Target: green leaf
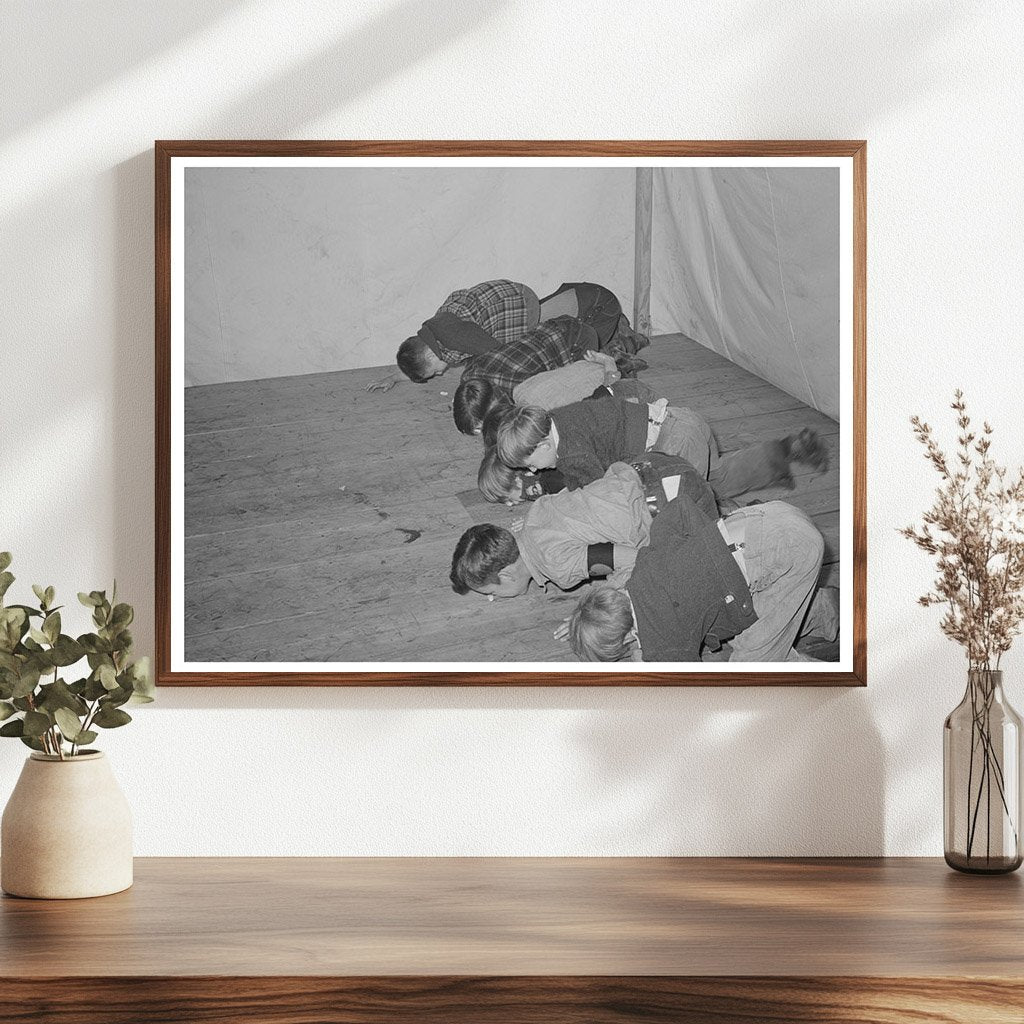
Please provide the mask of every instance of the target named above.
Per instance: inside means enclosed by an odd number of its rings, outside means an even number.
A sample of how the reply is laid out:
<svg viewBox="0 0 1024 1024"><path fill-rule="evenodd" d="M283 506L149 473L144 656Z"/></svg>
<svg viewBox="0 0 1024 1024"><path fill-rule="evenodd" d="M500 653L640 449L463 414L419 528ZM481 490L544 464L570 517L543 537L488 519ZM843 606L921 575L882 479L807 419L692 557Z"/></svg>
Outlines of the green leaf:
<svg viewBox="0 0 1024 1024"><path fill-rule="evenodd" d="M7 606L9 608L18 608L25 612L26 616L33 617L44 618L43 613L38 609L34 607L20 604L12 604Z"/></svg>
<svg viewBox="0 0 1024 1024"><path fill-rule="evenodd" d="M118 684L115 671L112 665L106 664L101 664L96 672L97 677L106 690L111 691L118 688Z"/></svg>
<svg viewBox="0 0 1024 1024"><path fill-rule="evenodd" d="M12 559L11 553L3 550L0 554L0 571L6 570L11 563Z"/></svg>
<svg viewBox="0 0 1024 1024"><path fill-rule="evenodd" d="M24 723L24 735L31 737L40 737L50 728L52 723L49 715L36 711L30 711L25 714Z"/></svg>
<svg viewBox="0 0 1024 1024"><path fill-rule="evenodd" d="M74 693L63 679L58 679L52 683L41 686L36 703L37 709L55 713L59 707L70 711L79 717L84 717L88 712L88 704Z"/></svg>
<svg viewBox="0 0 1024 1024"><path fill-rule="evenodd" d="M127 668L127 673L131 680L134 692L132 700L133 703L148 703L154 701L156 688L151 675L150 657L146 656L139 659Z"/></svg>
<svg viewBox="0 0 1024 1024"><path fill-rule="evenodd" d="M31 588L42 606L46 607L46 591L44 587L36 584L32 584Z"/></svg>
<svg viewBox="0 0 1024 1024"><path fill-rule="evenodd" d="M128 702L132 696L133 691L129 682L128 685L119 687L111 691L107 692L101 702L103 706L119 707Z"/></svg>
<svg viewBox="0 0 1024 1024"><path fill-rule="evenodd" d="M134 612L132 606L126 603L121 603L114 606L111 614L110 625L119 629L130 625L134 617Z"/></svg>
<svg viewBox="0 0 1024 1024"><path fill-rule="evenodd" d="M34 709L34 704L30 697L16 697L11 699L11 703L20 711L29 711Z"/></svg>
<svg viewBox="0 0 1024 1024"><path fill-rule="evenodd" d="M5 670L19 675L22 662L13 654L8 652L0 651L0 670Z"/></svg>
<svg viewBox="0 0 1024 1024"><path fill-rule="evenodd" d="M42 743L38 738L23 736L20 737L22 743L23 743L35 751L46 752L46 749Z"/></svg>
<svg viewBox="0 0 1024 1024"><path fill-rule="evenodd" d="M0 609L0 651L12 652L20 641L25 631L28 617L22 609L15 607Z"/></svg>
<svg viewBox="0 0 1024 1024"><path fill-rule="evenodd" d="M53 602L55 598L55 588L52 586L47 586L44 594L46 607L52 609Z"/></svg>
<svg viewBox="0 0 1024 1024"><path fill-rule="evenodd" d="M101 728L107 729L116 728L128 724L132 719L130 715L122 709L105 705L100 708L93 720L93 724Z"/></svg>
<svg viewBox="0 0 1024 1024"><path fill-rule="evenodd" d="M25 608L15 605L0 610L0 621L20 627L28 618Z"/></svg>
<svg viewBox="0 0 1024 1024"><path fill-rule="evenodd" d="M55 666L66 667L76 663L86 655L86 651L74 639L67 635L61 634L55 642L52 653L52 661Z"/></svg>
<svg viewBox="0 0 1024 1024"><path fill-rule="evenodd" d="M51 644L55 644L61 631L61 618L59 612L54 611L49 614L44 621L41 628L43 632Z"/></svg>
<svg viewBox="0 0 1024 1024"><path fill-rule="evenodd" d="M0 600L5 595L10 586L14 581L15 577L10 573L3 570L0 574Z"/></svg>
<svg viewBox="0 0 1024 1024"><path fill-rule="evenodd" d="M29 635L33 641L40 645L50 644L51 642L48 636L39 629L30 626Z"/></svg>
<svg viewBox="0 0 1024 1024"><path fill-rule="evenodd" d="M113 648L109 640L96 634L84 634L80 641L86 639L87 643L83 645L84 649L89 650L89 661L90 667L94 669L101 663L102 659L110 654Z"/></svg>
<svg viewBox="0 0 1024 1024"><path fill-rule="evenodd" d="M78 600L84 605L88 607L96 607L99 603L98 595L94 592L87 594L78 591Z"/></svg>
<svg viewBox="0 0 1024 1024"><path fill-rule="evenodd" d="M23 719L19 718L7 722L0 727L0 737L20 737L24 735L24 723Z"/></svg>
<svg viewBox="0 0 1024 1024"><path fill-rule="evenodd" d="M94 675L90 675L85 682L85 687L82 695L85 700L90 701L94 701L106 695L107 691L98 678Z"/></svg>
<svg viewBox="0 0 1024 1024"><path fill-rule="evenodd" d="M34 664L27 664L22 667L18 682L13 686L12 697L23 698L30 696L35 690L39 682L41 673L39 667Z"/></svg>
<svg viewBox="0 0 1024 1024"><path fill-rule="evenodd" d="M78 737L75 741L79 746L93 742L97 738L98 734L96 731L86 730L79 733Z"/></svg>
<svg viewBox="0 0 1024 1024"><path fill-rule="evenodd" d="M15 706L7 701L0 701L0 721L4 721L9 718L17 712Z"/></svg>
<svg viewBox="0 0 1024 1024"><path fill-rule="evenodd" d="M78 715L66 708L60 707L54 711L54 718L63 736L71 742L79 742L79 737L82 730L82 722Z"/></svg>

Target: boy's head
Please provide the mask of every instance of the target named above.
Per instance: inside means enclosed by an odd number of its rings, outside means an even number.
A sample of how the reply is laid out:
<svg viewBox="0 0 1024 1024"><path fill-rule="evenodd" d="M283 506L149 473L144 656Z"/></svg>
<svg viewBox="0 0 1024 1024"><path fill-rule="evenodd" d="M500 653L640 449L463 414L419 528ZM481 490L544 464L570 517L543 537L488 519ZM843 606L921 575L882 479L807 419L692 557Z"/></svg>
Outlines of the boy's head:
<svg viewBox="0 0 1024 1024"><path fill-rule="evenodd" d="M534 474L511 468L500 461L494 448L490 447L485 450L478 474L478 487L486 500L495 503L503 503L510 506L526 501L533 501L543 493L543 486Z"/></svg>
<svg viewBox="0 0 1024 1024"><path fill-rule="evenodd" d="M511 466L534 470L553 468L557 462L557 440L550 415L545 410L535 406L515 407L502 418L497 430L496 449L501 460Z"/></svg>
<svg viewBox="0 0 1024 1024"><path fill-rule="evenodd" d="M516 540L510 531L490 524L472 526L461 536L453 555L450 577L455 593L465 594L471 591L497 597L515 597L525 593L532 577L521 558Z"/></svg>
<svg viewBox="0 0 1024 1024"><path fill-rule="evenodd" d="M444 372L447 368L447 363L437 356L425 341L417 335L406 339L399 347L396 358L399 369L413 382L422 383Z"/></svg>
<svg viewBox="0 0 1024 1024"><path fill-rule="evenodd" d="M502 410L509 406L509 401L489 381L478 378L471 378L460 382L453 399L453 418L459 431L470 436L481 434L485 419L494 410Z"/></svg>
<svg viewBox="0 0 1024 1024"><path fill-rule="evenodd" d="M485 415L479 432L485 447L492 448L496 446L497 432L501 422L506 415L512 411L514 407L511 403L503 401L496 401Z"/></svg>
<svg viewBox="0 0 1024 1024"><path fill-rule="evenodd" d="M634 621L630 600L625 591L609 588L594 589L579 601L568 621L568 637L571 648L578 658L585 661L624 661L630 656L634 630Z"/></svg>

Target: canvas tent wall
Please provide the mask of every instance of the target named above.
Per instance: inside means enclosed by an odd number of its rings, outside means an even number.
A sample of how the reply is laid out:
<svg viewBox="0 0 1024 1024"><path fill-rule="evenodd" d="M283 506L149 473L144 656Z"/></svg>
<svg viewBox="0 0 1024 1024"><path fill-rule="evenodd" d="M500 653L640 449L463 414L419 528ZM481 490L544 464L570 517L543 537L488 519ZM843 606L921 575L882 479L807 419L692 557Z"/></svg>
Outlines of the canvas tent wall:
<svg viewBox="0 0 1024 1024"><path fill-rule="evenodd" d="M839 415L839 173L831 168L658 168L654 170L651 315L655 333L684 333L834 419Z"/></svg>
<svg viewBox="0 0 1024 1024"><path fill-rule="evenodd" d="M838 171L812 168L654 168L651 201L641 185L653 175L628 168L251 168L189 168L185 176L185 284L186 384L206 384L391 364L398 343L417 328L451 290L493 277L512 277L544 293L565 280L593 279L616 290L628 314L634 315L634 283L643 304L649 279L652 332L686 334L830 416L838 415ZM654 242L635 253L636 237L643 243L646 216Z"/></svg>
<svg viewBox="0 0 1024 1024"><path fill-rule="evenodd" d="M627 311L632 310L634 262L633 168L271 168L200 168L186 169L184 217L186 385L208 384L392 364L398 344L430 316L450 291L492 278L509 278L529 284L542 295L582 276L613 288Z"/></svg>

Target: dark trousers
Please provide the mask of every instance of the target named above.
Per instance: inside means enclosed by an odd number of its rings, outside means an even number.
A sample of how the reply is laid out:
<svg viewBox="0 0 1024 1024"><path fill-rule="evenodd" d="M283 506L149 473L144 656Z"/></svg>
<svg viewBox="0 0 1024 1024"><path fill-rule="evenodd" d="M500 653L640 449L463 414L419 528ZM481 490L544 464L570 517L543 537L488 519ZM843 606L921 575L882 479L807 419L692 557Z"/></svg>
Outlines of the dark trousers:
<svg viewBox="0 0 1024 1024"><path fill-rule="evenodd" d="M576 283L564 283L554 292L540 300L542 305L550 299L571 289L575 291L578 307L578 318L595 329L599 339L599 351L606 352L615 359L635 354L650 343L649 338L634 331L617 298L609 289L593 283L580 282Z"/></svg>

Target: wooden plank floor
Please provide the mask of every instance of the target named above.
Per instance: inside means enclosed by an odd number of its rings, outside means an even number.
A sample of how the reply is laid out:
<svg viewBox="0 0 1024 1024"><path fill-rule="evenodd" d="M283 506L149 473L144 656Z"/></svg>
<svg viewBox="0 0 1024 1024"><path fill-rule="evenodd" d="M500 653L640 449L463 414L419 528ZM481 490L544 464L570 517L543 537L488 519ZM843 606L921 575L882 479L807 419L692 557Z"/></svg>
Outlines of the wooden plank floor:
<svg viewBox="0 0 1024 1024"><path fill-rule="evenodd" d="M507 524L523 511L485 503L475 488L481 443L456 431L449 410L458 375L439 377L421 386L404 381L385 394L367 392L364 385L392 371L380 367L188 388L185 400L185 650L188 661L458 662L467 661L570 661L567 647L553 639L552 630L571 608L574 596L549 597L534 588L523 598L490 602L476 595L456 596L448 580L452 552L464 529L476 522ZM838 424L682 335L659 336L643 354L651 366L641 377L674 403L698 410L711 424L724 451L809 426L816 428L830 447L831 463L828 473L798 475L796 490L746 494L740 502L783 498L811 514L827 541L823 581L838 586ZM837 658L835 644L808 649L818 657Z"/></svg>

